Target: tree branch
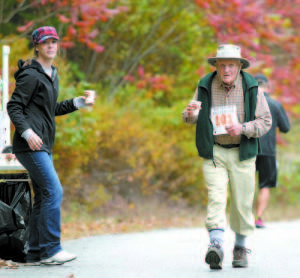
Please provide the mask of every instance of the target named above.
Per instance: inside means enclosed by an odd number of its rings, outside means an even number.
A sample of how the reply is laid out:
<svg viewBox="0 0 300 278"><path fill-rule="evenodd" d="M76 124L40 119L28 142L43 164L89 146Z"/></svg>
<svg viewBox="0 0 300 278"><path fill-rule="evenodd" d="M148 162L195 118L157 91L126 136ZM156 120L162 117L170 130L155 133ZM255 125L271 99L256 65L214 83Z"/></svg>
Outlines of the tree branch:
<svg viewBox="0 0 300 278"><path fill-rule="evenodd" d="M130 68L126 71L130 73L131 72L136 68L141 59L145 57L151 53L156 46L167 38L173 33L176 28L178 24L179 23L175 24L158 40L154 43L142 53L136 56L131 64ZM110 92L110 96L112 97L116 93L117 89L125 83L125 80L123 79L115 86Z"/></svg>
<svg viewBox="0 0 300 278"><path fill-rule="evenodd" d="M1 0L0 7L0 24L2 22L4 7L4 0Z"/></svg>
<svg viewBox="0 0 300 278"><path fill-rule="evenodd" d="M27 0L23 0L19 3L18 7L15 10L11 11L11 12L3 22L6 23L8 23L15 15L21 11L25 10L29 8L33 5L33 3L29 4L26 6L22 8L22 7L26 1ZM42 0L38 1L40 2ZM0 22L2 22L1 20Z"/></svg>
<svg viewBox="0 0 300 278"><path fill-rule="evenodd" d="M92 55L91 61L88 68L87 73L88 74L89 74L93 71L94 71L95 66L97 58L99 53L98 54L95 50ZM103 41L104 35L106 32L110 27L112 23L113 19L114 18L111 18L108 23L109 24L106 24L105 28L102 33L100 37L99 36L98 44L101 44Z"/></svg>

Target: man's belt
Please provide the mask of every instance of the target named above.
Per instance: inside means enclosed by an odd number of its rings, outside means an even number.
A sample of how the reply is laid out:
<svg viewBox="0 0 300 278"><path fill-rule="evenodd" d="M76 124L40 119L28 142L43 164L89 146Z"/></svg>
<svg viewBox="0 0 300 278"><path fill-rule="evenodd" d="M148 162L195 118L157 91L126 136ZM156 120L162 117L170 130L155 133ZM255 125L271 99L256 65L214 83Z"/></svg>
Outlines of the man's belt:
<svg viewBox="0 0 300 278"><path fill-rule="evenodd" d="M229 144L223 145L215 142L214 144L215 144L224 148L228 149L240 147L240 144Z"/></svg>

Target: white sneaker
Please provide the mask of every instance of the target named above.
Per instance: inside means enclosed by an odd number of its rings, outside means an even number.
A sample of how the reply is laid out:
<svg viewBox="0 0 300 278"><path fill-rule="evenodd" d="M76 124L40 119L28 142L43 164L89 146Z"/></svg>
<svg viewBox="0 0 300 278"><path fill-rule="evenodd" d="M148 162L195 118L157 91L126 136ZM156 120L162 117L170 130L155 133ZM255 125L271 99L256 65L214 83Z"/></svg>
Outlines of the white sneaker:
<svg viewBox="0 0 300 278"><path fill-rule="evenodd" d="M63 264L67 262L69 262L76 259L78 257L75 255L62 250L53 256L47 259L41 261L41 264L50 265L59 265Z"/></svg>

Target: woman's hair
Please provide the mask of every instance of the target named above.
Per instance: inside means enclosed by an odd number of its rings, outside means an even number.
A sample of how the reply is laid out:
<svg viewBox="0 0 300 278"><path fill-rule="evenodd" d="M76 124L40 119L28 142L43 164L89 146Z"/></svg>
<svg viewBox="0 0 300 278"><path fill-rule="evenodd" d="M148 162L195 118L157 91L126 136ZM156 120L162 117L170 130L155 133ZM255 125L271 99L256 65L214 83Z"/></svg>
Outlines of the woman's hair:
<svg viewBox="0 0 300 278"><path fill-rule="evenodd" d="M23 65L23 67L28 66L26 65L31 65L32 64L32 60L36 59L35 58L35 57L31 58L28 58Z"/></svg>
<svg viewBox="0 0 300 278"><path fill-rule="evenodd" d="M38 44L33 43L34 54L34 58L35 56L37 59L38 55L38 50L37 52L36 47Z"/></svg>

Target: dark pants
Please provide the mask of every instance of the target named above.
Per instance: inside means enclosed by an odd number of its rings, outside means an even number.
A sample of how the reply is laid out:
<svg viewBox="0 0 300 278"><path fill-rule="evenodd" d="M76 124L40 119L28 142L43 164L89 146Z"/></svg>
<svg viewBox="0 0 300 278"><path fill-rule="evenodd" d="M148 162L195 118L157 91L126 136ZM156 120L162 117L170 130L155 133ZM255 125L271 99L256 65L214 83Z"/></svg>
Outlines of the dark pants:
<svg viewBox="0 0 300 278"><path fill-rule="evenodd" d="M267 188L273 188L277 187L277 164L276 157L274 156L258 155L256 159L256 171L258 172L259 186L260 189Z"/></svg>
<svg viewBox="0 0 300 278"><path fill-rule="evenodd" d="M29 248L27 256L27 262L39 261L50 257L62 250L60 241L61 233L61 220L60 209L63 193L62 187L54 167L51 155L45 152L26 152L22 153L17 153L16 156L19 161L26 169L29 173L32 183L34 194L34 202L29 224Z"/></svg>

